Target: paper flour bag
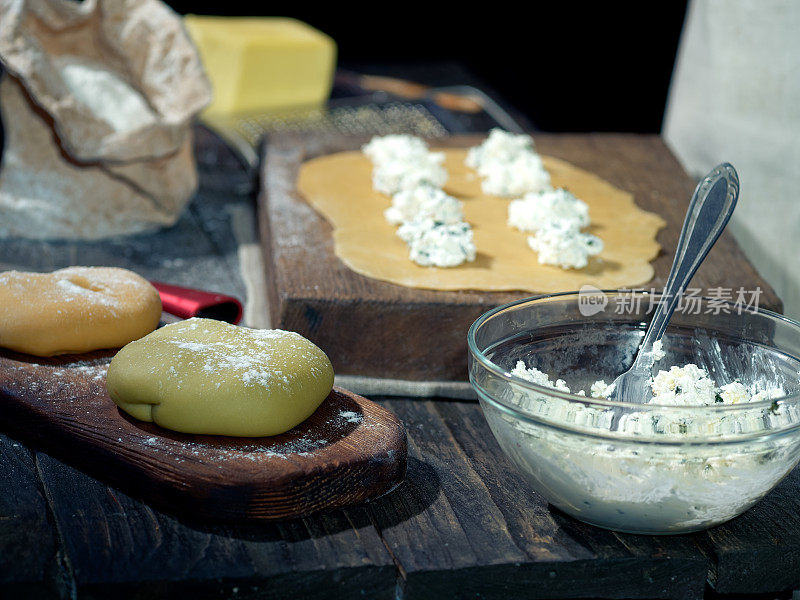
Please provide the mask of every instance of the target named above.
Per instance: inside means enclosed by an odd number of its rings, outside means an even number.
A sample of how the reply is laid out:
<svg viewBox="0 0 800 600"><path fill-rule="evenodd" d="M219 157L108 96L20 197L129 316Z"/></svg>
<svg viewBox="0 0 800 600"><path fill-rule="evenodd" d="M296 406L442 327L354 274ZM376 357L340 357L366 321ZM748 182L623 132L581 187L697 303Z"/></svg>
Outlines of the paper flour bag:
<svg viewBox="0 0 800 600"><path fill-rule="evenodd" d="M211 89L196 51L182 25L181 19L159 0L0 0L0 59L9 73L0 84L0 111L6 132L6 145L0 170L0 235L42 238L71 238L92 239L147 230L173 223L196 188L197 178L191 150L191 121L211 99Z"/></svg>

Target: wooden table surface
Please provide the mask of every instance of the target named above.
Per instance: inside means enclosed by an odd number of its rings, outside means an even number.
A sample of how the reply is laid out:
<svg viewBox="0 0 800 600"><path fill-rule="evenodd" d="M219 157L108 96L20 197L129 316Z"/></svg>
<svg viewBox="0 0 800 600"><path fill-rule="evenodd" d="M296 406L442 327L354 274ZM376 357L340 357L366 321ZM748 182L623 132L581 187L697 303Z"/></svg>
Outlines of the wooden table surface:
<svg viewBox="0 0 800 600"><path fill-rule="evenodd" d="M557 511L527 487L497 446L476 403L406 398L377 398L405 422L409 443L409 467L405 483L388 495L364 506L286 522L232 526L211 521L197 522L158 511L40 451L0 433L0 598L353 598L386 599L403 598L700 598L706 595L773 593L800 587L800 472L794 472L750 512L722 526L694 535L655 537L618 534L585 525ZM154 279L245 296L247 290L240 271L241 236L237 239L232 222L245 211L252 215L254 198L209 179L175 228L160 233L86 244L0 241L0 270L15 268L48 270L72 264L100 264L128 267Z"/></svg>

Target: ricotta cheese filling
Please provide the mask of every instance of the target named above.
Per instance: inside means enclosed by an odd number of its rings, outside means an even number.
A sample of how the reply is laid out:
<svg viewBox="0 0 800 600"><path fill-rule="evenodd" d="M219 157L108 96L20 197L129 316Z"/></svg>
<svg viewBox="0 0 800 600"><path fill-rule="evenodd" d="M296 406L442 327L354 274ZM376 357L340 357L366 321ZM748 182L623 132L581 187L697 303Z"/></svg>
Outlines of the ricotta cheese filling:
<svg viewBox="0 0 800 600"><path fill-rule="evenodd" d="M527 240L529 247L537 253L539 263L569 269L580 269L588 265L589 258L603 251L603 242L596 236L580 231L590 224L588 206L565 189L551 189L549 176L530 136L513 134L494 128L481 145L469 150L465 163L483 176L482 187L485 193L501 196L524 196L510 203L508 209L508 225L531 234ZM443 167L444 153L431 153L422 139L408 135L391 135L374 138L361 149L373 163L373 188L380 193L392 196L392 205L383 212L388 223L405 226L400 236L409 244L409 258L422 266L452 267L475 258L475 249L469 223L464 222L461 202L445 193L441 188L447 180L447 173Z"/></svg>
<svg viewBox="0 0 800 600"><path fill-rule="evenodd" d="M399 192L392 197L392 206L384 210L384 216L389 223L399 225L412 220L429 218L439 222L451 224L463 221L463 213L461 201L449 195L442 190L429 185L423 185Z"/></svg>
<svg viewBox="0 0 800 600"><path fill-rule="evenodd" d="M749 393L747 388L740 382L736 381L718 386L710 377L708 371L694 364L690 363L680 367L673 365L666 370L662 369L650 379L651 397L644 403L669 406L706 406L718 404L737 404L747 402L756 402L785 396L785 391L781 388L768 388ZM572 393L565 381L561 379L551 380L549 376L534 367L527 367L520 359L511 371L512 375L533 383L566 392ZM613 384L608 384L603 380L599 380L590 385L590 397L601 398L608 398L614 390ZM663 349L663 342L659 340L653 344L652 354L655 362L662 360L666 355ZM585 390L574 392L578 395L585 395Z"/></svg>
<svg viewBox="0 0 800 600"><path fill-rule="evenodd" d="M502 196L518 196L526 193L543 191L550 188L550 176L544 167L541 158L535 151L532 138L527 135L515 135L495 127L481 145L470 149L465 163L469 167L475 169L482 178L482 190L488 194Z"/></svg>
<svg viewBox="0 0 800 600"><path fill-rule="evenodd" d="M418 156L423 156L429 153L427 145L421 138L409 135L388 135L373 137L370 142L362 146L362 152L376 165L387 164L393 162L404 162Z"/></svg>
<svg viewBox="0 0 800 600"><path fill-rule="evenodd" d="M574 223L580 228L588 227L590 223L588 205L564 189L553 189L535 193L529 193L518 199L511 201L508 208L508 225L521 231L535 233L552 222L567 222Z"/></svg>
<svg viewBox="0 0 800 600"><path fill-rule="evenodd" d="M547 223L537 231L535 235L528 237L527 241L530 248L538 253L538 263L543 264L555 265L566 269L570 268L579 269L587 266L589 257L599 254L603 248L603 243L601 239L591 234L581 232L578 224L574 221L564 220L566 221L555 221Z"/></svg>
<svg viewBox="0 0 800 600"><path fill-rule="evenodd" d="M535 153L535 145L531 136L522 134L513 134L498 128L493 128L485 140L478 146L470 149L465 162L468 167L477 170L481 175L484 167L492 163L508 162L523 154Z"/></svg>
<svg viewBox="0 0 800 600"><path fill-rule="evenodd" d="M717 385L706 370L693 363L659 370L651 381L651 396L641 410L634 405L624 411L511 387L508 399L534 417L528 421L491 408L485 413L503 448L533 484L549 501L572 515L592 523L625 531L659 533L692 531L712 526L734 517L753 505L798 462L795 435L760 435L790 427L800 421L800 409L792 403L752 406L748 404L786 395L784 389L759 380L746 385L738 381ZM566 382L518 361L509 374L564 392L570 390ZM611 389L603 380L591 384L589 392L593 397L605 397ZM665 356L659 344L652 353L660 360ZM736 409L714 410L729 405L738 405Z"/></svg>
<svg viewBox="0 0 800 600"><path fill-rule="evenodd" d="M445 155L441 153L430 152L422 139L408 135L375 136L368 144L362 146L362 152L373 162L373 188L380 193L390 195L422 185L441 187L447 180L447 173L443 166Z"/></svg>
<svg viewBox="0 0 800 600"><path fill-rule="evenodd" d="M454 267L468 261L474 261L476 253L470 224L463 220L462 203L444 192L441 188L447 180L447 173L443 167L444 153L431 153L422 139L407 135L391 135L373 138L361 151L373 162L373 187L376 191L392 196L392 205L383 212L388 223L400 226L397 233L409 246L409 259L421 266Z"/></svg>
<svg viewBox="0 0 800 600"><path fill-rule="evenodd" d="M528 246L538 253L539 263L559 266L563 268L584 268L588 263L588 258L601 252L604 244L598 237L580 232L581 228L587 227L590 223L588 205L564 189L554 189L529 194L511 202L508 209L508 225L519 230L534 233L528 239Z"/></svg>
<svg viewBox="0 0 800 600"><path fill-rule="evenodd" d="M428 218L420 218L405 223L399 228L397 233L409 246L411 260L422 266L450 267L475 260L476 250L470 225L464 222L445 223Z"/></svg>
<svg viewBox="0 0 800 600"><path fill-rule="evenodd" d="M550 188L550 176L544 167L539 155L522 155L508 162L502 163L491 163L483 170L484 176L482 183L482 188L485 193L493 195L509 197L518 196L525 193L543 191Z"/></svg>
<svg viewBox="0 0 800 600"><path fill-rule="evenodd" d="M444 160L444 153L427 153L423 155L412 155L406 158L384 163L376 164L373 170L373 186L375 190L386 195L390 195L422 185L437 187L443 186L447 180L447 173L442 164Z"/></svg>
<svg viewBox="0 0 800 600"><path fill-rule="evenodd" d="M508 225L521 231L533 233L527 240L529 247L537 253L539 264L553 265L566 269L581 269L588 265L589 257L599 254L604 249L600 238L580 231L590 224L588 205L566 190L552 188L549 174L544 167L541 158L535 151L532 137L525 135L516 135L494 128L481 145L470 149L466 161L467 166L474 169L483 177L482 188L485 193L500 196L523 196L510 202L508 209Z"/></svg>

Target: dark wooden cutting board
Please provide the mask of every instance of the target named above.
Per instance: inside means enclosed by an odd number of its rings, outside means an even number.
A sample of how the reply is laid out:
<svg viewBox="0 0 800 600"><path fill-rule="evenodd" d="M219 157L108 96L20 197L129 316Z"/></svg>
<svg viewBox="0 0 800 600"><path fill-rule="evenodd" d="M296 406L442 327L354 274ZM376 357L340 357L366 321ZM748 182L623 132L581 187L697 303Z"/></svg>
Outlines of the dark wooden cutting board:
<svg viewBox="0 0 800 600"><path fill-rule="evenodd" d="M105 376L113 351L47 359L0 351L0 427L21 441L31 443L105 481L160 508L179 515L218 520L281 519L361 503L390 491L404 479L407 454L405 427L391 412L364 398L336 387L311 418L283 435L266 438L242 438L180 434L132 419L120 411L106 393Z"/></svg>
<svg viewBox="0 0 800 600"><path fill-rule="evenodd" d="M415 380L459 381L467 378L466 332L473 321L490 307L532 295L528 292L495 293L471 291L446 292L409 288L364 277L350 270L334 254L330 225L296 193L295 182L302 162L323 154L359 148L366 138L306 134L269 136L264 144L259 214L272 326L299 332L327 352L337 373ZM668 223L656 237L663 250L653 262L656 277L643 288L662 288L670 268L683 219L695 185L660 138L652 135L602 134L536 134L535 139L539 153L564 159L633 194L638 206L661 215ZM706 291L715 288L761 290L759 305L780 312L783 306L771 287L759 276L729 233L724 233L692 281L692 286ZM480 142L484 136L460 136L431 141L431 145L469 147Z"/></svg>

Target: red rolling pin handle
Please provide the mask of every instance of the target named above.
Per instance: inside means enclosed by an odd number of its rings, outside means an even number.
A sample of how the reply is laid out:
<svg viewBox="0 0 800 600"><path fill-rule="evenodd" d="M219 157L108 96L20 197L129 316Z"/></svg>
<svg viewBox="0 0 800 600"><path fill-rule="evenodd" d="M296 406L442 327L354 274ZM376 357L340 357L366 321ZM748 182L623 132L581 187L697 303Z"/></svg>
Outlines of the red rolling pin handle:
<svg viewBox="0 0 800 600"><path fill-rule="evenodd" d="M164 311L181 318L202 317L238 324L241 319L243 310L240 301L234 297L152 281L151 283L159 293Z"/></svg>

